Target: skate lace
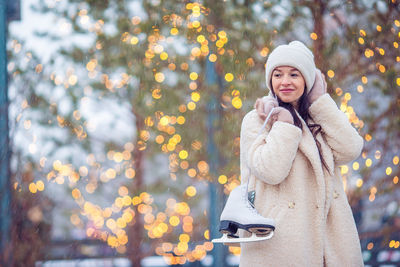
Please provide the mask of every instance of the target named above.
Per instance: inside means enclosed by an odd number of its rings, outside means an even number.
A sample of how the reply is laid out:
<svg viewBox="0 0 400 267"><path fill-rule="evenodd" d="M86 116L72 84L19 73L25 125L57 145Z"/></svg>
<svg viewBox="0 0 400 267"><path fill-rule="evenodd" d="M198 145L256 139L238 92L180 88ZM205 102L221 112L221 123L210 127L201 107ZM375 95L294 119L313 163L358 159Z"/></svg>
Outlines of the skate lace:
<svg viewBox="0 0 400 267"><path fill-rule="evenodd" d="M242 197L243 197L246 204L246 207L253 213L259 215L259 214L256 209L254 204L249 201L248 198L247 193L248 195L248 181L246 186L242 188Z"/></svg>

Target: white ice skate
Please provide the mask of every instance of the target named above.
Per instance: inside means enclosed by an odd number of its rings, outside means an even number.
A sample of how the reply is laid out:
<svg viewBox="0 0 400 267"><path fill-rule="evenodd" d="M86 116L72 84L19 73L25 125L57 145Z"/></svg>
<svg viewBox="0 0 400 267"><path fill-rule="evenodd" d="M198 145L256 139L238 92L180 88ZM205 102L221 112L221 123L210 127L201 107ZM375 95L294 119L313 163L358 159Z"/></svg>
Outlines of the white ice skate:
<svg viewBox="0 0 400 267"><path fill-rule="evenodd" d="M224 235L220 238L211 240L214 243L240 243L260 241L269 239L273 236L275 228L275 223L273 219L262 217L248 199L248 182L247 184L243 184L234 189L230 194L220 218L220 227L219 231ZM264 122L262 127L259 132L259 136L262 133L275 108L272 108ZM243 229L251 233L251 237L239 237L238 232L237 234L238 229Z"/></svg>
<svg viewBox="0 0 400 267"><path fill-rule="evenodd" d="M239 243L259 241L270 239L273 235L275 227L275 223L273 219L266 218L260 215L248 199L247 194L247 184L242 184L234 189L230 194L220 218L220 227L219 231L224 235L220 238L211 240L214 243ZM251 233L251 237L239 237L237 231L239 229L243 229Z"/></svg>

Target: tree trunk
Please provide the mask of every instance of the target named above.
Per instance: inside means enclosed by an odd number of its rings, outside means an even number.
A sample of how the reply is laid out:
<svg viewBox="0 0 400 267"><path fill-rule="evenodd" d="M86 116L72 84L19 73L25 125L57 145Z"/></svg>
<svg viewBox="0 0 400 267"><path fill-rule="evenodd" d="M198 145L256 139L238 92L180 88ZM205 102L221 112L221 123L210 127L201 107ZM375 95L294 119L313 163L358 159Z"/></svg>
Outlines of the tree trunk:
<svg viewBox="0 0 400 267"><path fill-rule="evenodd" d="M128 240L127 253L133 267L141 267L141 261L144 257L144 253L143 249L141 245L144 235L144 224L142 215L138 212L138 204L134 208L135 214L135 218L132 225L129 225L128 232ZM137 142L133 152L133 161L134 167L136 174L134 179L129 189L131 196L140 194L143 190L142 189L144 177L143 178L144 172L143 168L145 150L137 144L139 143ZM133 110L135 116L136 122L137 141L138 141L140 137L140 133L144 128L144 122L142 118L138 113Z"/></svg>
<svg viewBox="0 0 400 267"><path fill-rule="evenodd" d="M311 9L314 22L314 27L313 32L317 34L317 39L314 41L313 50L316 66L322 70L322 71L326 71L325 67L324 60L323 52L325 47L325 43L324 28L325 28L324 21L323 17L326 10L326 3L322 0L316 0L314 5L309 6Z"/></svg>

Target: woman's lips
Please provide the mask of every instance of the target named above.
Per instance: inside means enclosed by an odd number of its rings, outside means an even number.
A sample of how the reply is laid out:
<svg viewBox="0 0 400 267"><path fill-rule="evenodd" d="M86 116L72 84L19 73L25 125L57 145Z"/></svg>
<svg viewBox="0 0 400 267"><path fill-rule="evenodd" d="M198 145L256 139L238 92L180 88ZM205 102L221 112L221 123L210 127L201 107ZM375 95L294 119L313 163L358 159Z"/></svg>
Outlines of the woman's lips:
<svg viewBox="0 0 400 267"><path fill-rule="evenodd" d="M292 89L281 89L280 92L285 93L289 93L295 91Z"/></svg>

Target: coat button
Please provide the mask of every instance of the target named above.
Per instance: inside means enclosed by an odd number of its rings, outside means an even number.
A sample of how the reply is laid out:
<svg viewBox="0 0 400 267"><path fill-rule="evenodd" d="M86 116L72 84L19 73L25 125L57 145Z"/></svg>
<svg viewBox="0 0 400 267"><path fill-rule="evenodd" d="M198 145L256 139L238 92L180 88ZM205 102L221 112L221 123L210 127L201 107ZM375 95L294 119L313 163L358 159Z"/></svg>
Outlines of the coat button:
<svg viewBox="0 0 400 267"><path fill-rule="evenodd" d="M315 205L316 209L320 208L319 207L318 204Z"/></svg>
<svg viewBox="0 0 400 267"><path fill-rule="evenodd" d="M334 191L333 196L334 199L337 199L339 197L339 193L336 191Z"/></svg>
<svg viewBox="0 0 400 267"><path fill-rule="evenodd" d="M292 201L288 203L288 207L291 209L294 209L295 205L295 202Z"/></svg>

